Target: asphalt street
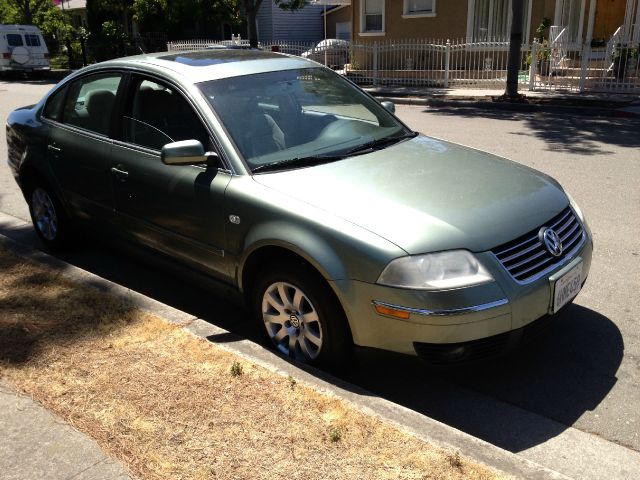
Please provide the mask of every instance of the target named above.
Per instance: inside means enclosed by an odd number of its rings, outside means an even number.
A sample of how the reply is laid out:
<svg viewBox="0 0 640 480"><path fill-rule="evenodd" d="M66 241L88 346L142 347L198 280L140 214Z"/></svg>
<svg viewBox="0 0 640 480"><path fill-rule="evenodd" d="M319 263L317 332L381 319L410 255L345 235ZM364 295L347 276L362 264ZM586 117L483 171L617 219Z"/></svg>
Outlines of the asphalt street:
<svg viewBox="0 0 640 480"><path fill-rule="evenodd" d="M590 278L573 305L556 316L546 335L537 343L514 356L470 367L432 371L414 358L373 351L359 351L353 366L339 376L388 399L536 461L551 455L547 447L562 438L582 438L607 448L640 451L640 296L640 134L640 120L476 109L463 107L429 107L397 106L397 115L414 129L436 137L482 149L535 168L555 177L580 204L594 233L595 251ZM185 282L171 272L157 271L141 260L94 240L88 240L78 252L63 257L69 262L246 337L258 340L255 329L242 310L209 292ZM4 81L0 83L0 118L5 118L12 109L37 101L52 85L42 82ZM0 141L0 211L28 221L28 209L6 166L6 142L3 129ZM559 452L551 467L568 474L584 473L581 478L598 478L587 461L581 461L577 452ZM7 229L0 226L0 232L40 248L34 233L29 229ZM607 463L591 458L593 465ZM578 465L562 467L572 461Z"/></svg>

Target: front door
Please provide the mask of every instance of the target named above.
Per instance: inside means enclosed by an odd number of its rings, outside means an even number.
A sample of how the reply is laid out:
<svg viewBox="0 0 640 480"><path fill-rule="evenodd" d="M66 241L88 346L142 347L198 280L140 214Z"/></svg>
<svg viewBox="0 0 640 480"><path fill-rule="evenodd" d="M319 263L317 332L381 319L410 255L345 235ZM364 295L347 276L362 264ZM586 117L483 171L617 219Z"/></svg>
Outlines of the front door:
<svg viewBox="0 0 640 480"><path fill-rule="evenodd" d="M593 35L594 39L608 40L625 21L625 13L627 5L627 0L598 0L596 6L596 10Z"/></svg>
<svg viewBox="0 0 640 480"><path fill-rule="evenodd" d="M125 113L122 120L120 140L113 141L111 171L117 220L127 234L146 246L165 253L171 257L226 280L229 274L224 259L224 194L231 177L229 172L215 166L207 167L188 165L180 166L163 164L160 157L161 146L175 141L195 139L201 141L206 150L212 148L212 142L200 119L192 107L176 88L153 79L137 75L132 77Z"/></svg>

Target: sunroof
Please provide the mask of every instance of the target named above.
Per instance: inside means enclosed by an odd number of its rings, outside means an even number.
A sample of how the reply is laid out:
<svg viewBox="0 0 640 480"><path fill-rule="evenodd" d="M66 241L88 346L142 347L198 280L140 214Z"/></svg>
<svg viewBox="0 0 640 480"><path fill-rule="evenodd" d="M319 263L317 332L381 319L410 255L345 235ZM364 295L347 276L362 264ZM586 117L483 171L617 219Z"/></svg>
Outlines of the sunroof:
<svg viewBox="0 0 640 480"><path fill-rule="evenodd" d="M191 66L205 66L242 61L274 58L281 57L276 53L258 50L240 49L212 49L210 50L180 53L158 57L161 59L172 61Z"/></svg>

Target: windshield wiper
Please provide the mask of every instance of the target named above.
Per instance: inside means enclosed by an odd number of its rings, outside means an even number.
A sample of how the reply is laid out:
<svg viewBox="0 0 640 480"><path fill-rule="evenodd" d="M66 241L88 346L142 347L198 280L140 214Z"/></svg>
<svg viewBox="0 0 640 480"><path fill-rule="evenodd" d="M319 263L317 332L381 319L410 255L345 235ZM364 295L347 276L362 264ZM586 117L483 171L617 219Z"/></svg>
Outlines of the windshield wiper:
<svg viewBox="0 0 640 480"><path fill-rule="evenodd" d="M381 138L364 144L337 155L315 155L276 161L256 166L252 170L253 173L265 172L307 167L335 161L359 154L364 154L371 150L372 151L400 141L404 139L413 138L419 134L416 132L409 132L398 136Z"/></svg>
<svg viewBox="0 0 640 480"><path fill-rule="evenodd" d="M365 143L346 152L345 155L351 155L357 153L365 153L370 150L378 150L382 148L398 142L402 140L416 137L419 134L416 132L408 132L397 136L389 137L385 137Z"/></svg>
<svg viewBox="0 0 640 480"><path fill-rule="evenodd" d="M343 154L338 155L318 155L292 158L292 159L281 160L256 166L252 170L253 173L260 172L264 172L306 167L327 163L334 161L341 160L347 156Z"/></svg>

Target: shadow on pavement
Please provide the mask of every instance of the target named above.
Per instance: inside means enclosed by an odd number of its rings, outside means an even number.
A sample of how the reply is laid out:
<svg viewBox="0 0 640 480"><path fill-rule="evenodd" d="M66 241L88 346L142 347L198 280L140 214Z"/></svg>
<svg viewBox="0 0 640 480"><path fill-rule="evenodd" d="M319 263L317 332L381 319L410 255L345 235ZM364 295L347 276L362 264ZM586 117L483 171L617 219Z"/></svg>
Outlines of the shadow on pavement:
<svg viewBox="0 0 640 480"><path fill-rule="evenodd" d="M547 143L547 150L587 155L605 154L612 153L598 147L598 143L634 148L640 147L640 137L637 133L640 128L640 119L578 115L567 113L523 112L493 108L477 108L461 106L445 106L431 108L424 111L433 115L443 115L525 122L526 126L534 131L533 135Z"/></svg>
<svg viewBox="0 0 640 480"><path fill-rule="evenodd" d="M380 352L371 352L361 359L358 368L352 370L346 379L374 393L508 450L516 452L535 446L555 436L574 423L587 411L592 410L606 397L617 381L616 374L623 357L624 345L620 331L609 319L589 309L573 304L557 315L546 333L534 344L510 356L462 368L451 368L439 371L429 371L419 359Z"/></svg>
<svg viewBox="0 0 640 480"><path fill-rule="evenodd" d="M0 89L3 82L4 83L15 83L37 85L49 85L53 86L57 84L59 80L42 75L36 75L26 76L25 74L15 73L5 73L5 75L0 76Z"/></svg>
<svg viewBox="0 0 640 480"><path fill-rule="evenodd" d="M516 452L535 446L561 433L587 411L592 410L605 398L617 381L616 374L623 357L624 345L620 331L612 321L596 312L578 305L573 305L566 308L553 319L546 334L534 344L511 356L466 367L459 367L433 371L417 358L369 349L358 349L351 367L337 374L339 379L435 419L508 450ZM263 343L258 331L243 309L217 294L189 283L183 276L154 267L138 258L89 240L80 251L59 257L70 263L228 330L234 334L258 343ZM10 228L0 224L0 233L36 248L42 247L31 227ZM233 342L232 335L209 339L215 343Z"/></svg>

